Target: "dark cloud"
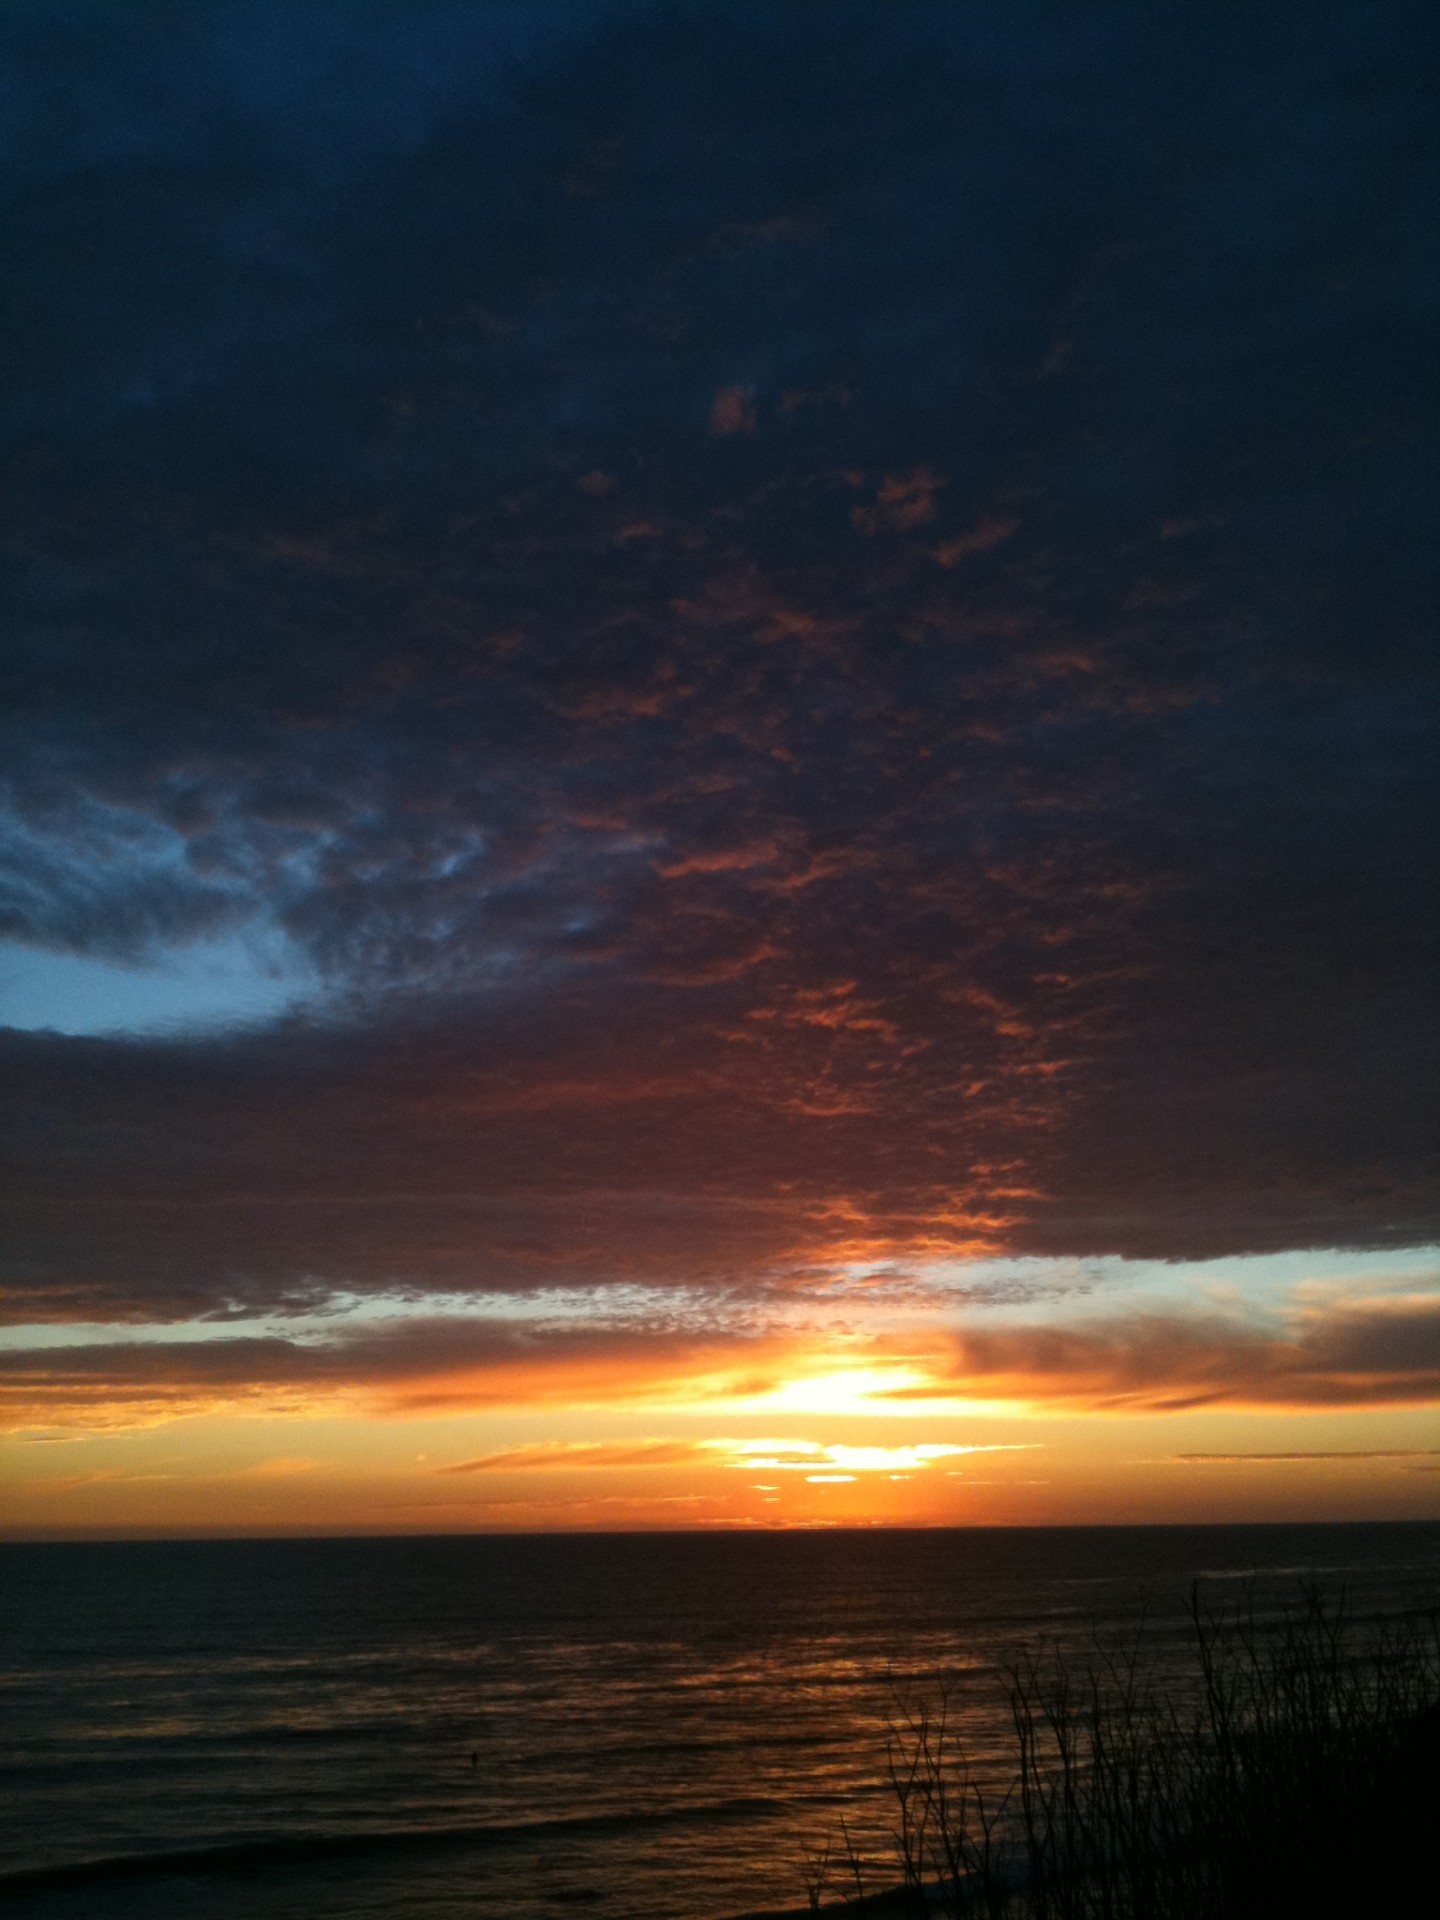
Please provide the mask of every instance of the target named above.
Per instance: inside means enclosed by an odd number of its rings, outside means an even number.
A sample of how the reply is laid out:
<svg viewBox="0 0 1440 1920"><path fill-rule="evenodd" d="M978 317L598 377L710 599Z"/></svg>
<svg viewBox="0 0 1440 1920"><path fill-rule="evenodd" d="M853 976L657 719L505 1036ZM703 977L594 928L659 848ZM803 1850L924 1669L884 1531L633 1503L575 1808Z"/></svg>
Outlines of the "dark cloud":
<svg viewBox="0 0 1440 1920"><path fill-rule="evenodd" d="M146 1339L11 1350L0 1358L0 1422L9 1428L126 1425L227 1407L251 1412L332 1410L338 1405L409 1414L480 1410L492 1406L572 1406L578 1402L620 1403L645 1392L710 1377L723 1368L752 1392L775 1385L775 1343L727 1332L723 1337L644 1326L511 1323L434 1314L369 1326L340 1328L329 1338L245 1334L228 1338Z"/></svg>
<svg viewBox="0 0 1440 1920"><path fill-rule="evenodd" d="M1313 1407L1428 1403L1440 1395L1440 1299L1419 1297L1330 1310L1282 1336L1223 1320L1151 1315L1097 1327L1054 1325L967 1331L957 1342L953 1378L975 1396L1016 1391L1047 1401L1073 1400L1083 1405L1168 1411L1210 1406Z"/></svg>
<svg viewBox="0 0 1440 1920"><path fill-rule="evenodd" d="M5 185L8 360L27 369L3 414L8 572L0 932L43 948L134 962L232 927L278 927L328 983L327 1010L271 1031L162 1043L5 1036L14 1310L70 1318L213 1312L355 1290L677 1278L750 1291L854 1248L904 1254L970 1247L1176 1255L1435 1237L1436 931L1434 222L1429 9L952 7L268 7L215 9L12 8L4 26L24 112Z"/></svg>

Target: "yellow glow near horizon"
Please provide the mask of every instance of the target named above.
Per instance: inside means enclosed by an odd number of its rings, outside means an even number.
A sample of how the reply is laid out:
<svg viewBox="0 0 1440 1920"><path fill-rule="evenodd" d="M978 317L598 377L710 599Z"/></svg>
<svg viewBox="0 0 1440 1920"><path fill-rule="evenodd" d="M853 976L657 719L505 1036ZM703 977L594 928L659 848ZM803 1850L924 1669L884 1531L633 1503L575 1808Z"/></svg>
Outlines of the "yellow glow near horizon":
<svg viewBox="0 0 1440 1920"><path fill-rule="evenodd" d="M279 1413L193 1417L122 1431L75 1433L66 1442L7 1442L7 1525L12 1532L417 1532L570 1528L1032 1524L1180 1520L1422 1517L1440 1512L1440 1448L1432 1409L1364 1409L1287 1414L1217 1409L1145 1414L1011 1414L990 1420L919 1417L902 1433L887 1419L879 1437L869 1412L798 1419L701 1412L575 1408L561 1415L551 1406L397 1417Z"/></svg>
<svg viewBox="0 0 1440 1920"><path fill-rule="evenodd" d="M839 1417L858 1414L874 1415L908 1411L904 1401L928 1383L928 1377L912 1366L847 1366L829 1372L795 1377L759 1394L742 1398L737 1403L748 1410Z"/></svg>
<svg viewBox="0 0 1440 1920"><path fill-rule="evenodd" d="M910 1473L927 1470L935 1462L969 1455L1034 1450L1040 1442L1024 1442L981 1445L942 1442L889 1446L825 1443L809 1440L702 1441L703 1447L735 1456L726 1463L735 1469L792 1472L802 1472L821 1466L842 1470L848 1475Z"/></svg>
<svg viewBox="0 0 1440 1920"><path fill-rule="evenodd" d="M1004 1416L1029 1409L1030 1398L1019 1394L982 1399L956 1393L951 1383L937 1380L915 1362L878 1365L831 1365L824 1371L800 1373L760 1392L731 1394L718 1384L704 1400L686 1397L688 1408L791 1416L854 1417L900 1419Z"/></svg>
<svg viewBox="0 0 1440 1920"><path fill-rule="evenodd" d="M1119 1276L1111 1296L1039 1305L1027 1314L902 1295L856 1319L853 1301L783 1309L728 1336L710 1324L662 1339L644 1316L633 1334L619 1312L559 1335L532 1302L533 1339L515 1338L515 1315L371 1313L249 1329L238 1345L233 1327L21 1329L1 1413L7 1474L6 1528L27 1531L428 1531L681 1526L1050 1524L1082 1521L1425 1517L1440 1514L1440 1440L1428 1342L1439 1306L1422 1281L1436 1263L1412 1254L1375 1273L1376 1256L1341 1273L1297 1262L1240 1276L1269 1307L1242 1312L1231 1268ZM285 1363L251 1376L247 1357Z"/></svg>

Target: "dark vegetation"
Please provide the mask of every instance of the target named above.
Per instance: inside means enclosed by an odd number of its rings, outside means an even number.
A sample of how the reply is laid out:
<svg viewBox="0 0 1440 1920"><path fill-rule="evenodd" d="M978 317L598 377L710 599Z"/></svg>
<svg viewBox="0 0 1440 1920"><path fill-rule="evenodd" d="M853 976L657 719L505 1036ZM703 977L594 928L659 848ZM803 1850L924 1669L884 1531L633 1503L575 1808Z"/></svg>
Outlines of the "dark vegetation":
<svg viewBox="0 0 1440 1920"><path fill-rule="evenodd" d="M958 1738L953 1703L900 1705L891 1746L896 1858L883 1874L843 1835L811 1861L810 1908L830 1912L827 1896L849 1897L842 1910L859 1915L976 1915L995 1920L1319 1920L1331 1914L1389 1920L1430 1911L1440 1814L1440 1614L1433 1610L1365 1623L1314 1593L1281 1619L1260 1620L1252 1603L1213 1613L1192 1600L1189 1662L1179 1667L1142 1634L1124 1647L1093 1644L1079 1656L1053 1645L1018 1658L1003 1674L1014 1733L1013 1778L999 1792L972 1767Z"/></svg>

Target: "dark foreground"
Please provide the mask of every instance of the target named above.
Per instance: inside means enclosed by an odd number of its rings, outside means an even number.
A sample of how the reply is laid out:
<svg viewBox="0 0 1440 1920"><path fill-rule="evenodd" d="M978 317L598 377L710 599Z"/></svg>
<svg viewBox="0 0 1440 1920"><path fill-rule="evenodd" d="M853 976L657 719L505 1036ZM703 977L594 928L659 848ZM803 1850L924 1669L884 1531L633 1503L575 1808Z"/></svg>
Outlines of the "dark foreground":
<svg viewBox="0 0 1440 1920"><path fill-rule="evenodd" d="M1238 1920L1251 1916L1401 1913L1433 1873L1433 1821L1440 1806L1440 1607L1365 1618L1309 1580L1279 1618L1258 1612L1249 1595L1217 1609L1197 1586L1192 1603L1192 1671L1161 1662L1144 1635L1097 1637L1084 1649L1037 1645L1020 1654L1003 1679L1014 1732L1013 1772L1002 1792L974 1768L944 1696L898 1701L891 1764L897 1886L874 1889L875 1869L846 1834L814 1856L810 1909L882 1916L1033 1916L1038 1920ZM855 1887L856 1897L833 1909L823 1898L832 1877Z"/></svg>

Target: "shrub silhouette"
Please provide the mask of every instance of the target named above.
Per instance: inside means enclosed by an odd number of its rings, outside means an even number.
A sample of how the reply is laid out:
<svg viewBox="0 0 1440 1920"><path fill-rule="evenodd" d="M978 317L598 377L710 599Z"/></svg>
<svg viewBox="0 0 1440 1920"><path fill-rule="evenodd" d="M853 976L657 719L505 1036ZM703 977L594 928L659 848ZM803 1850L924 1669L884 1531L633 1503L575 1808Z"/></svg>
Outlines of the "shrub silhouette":
<svg viewBox="0 0 1440 1920"><path fill-rule="evenodd" d="M1014 1660L1002 1674L1014 1738L1012 1779L998 1795L967 1761L951 1700L898 1702L890 1749L899 1886L872 1893L875 1868L848 1840L811 1858L810 1904L816 1912L838 1875L854 1913L981 1916L988 1920L1249 1920L1411 1912L1427 1835L1440 1804L1440 1614L1434 1610L1363 1623L1313 1591L1278 1620L1258 1620L1252 1598L1228 1610L1206 1611L1196 1590L1190 1612L1191 1668L1179 1675L1142 1633L1124 1646L1093 1641L1078 1656L1059 1644L1036 1646Z"/></svg>

